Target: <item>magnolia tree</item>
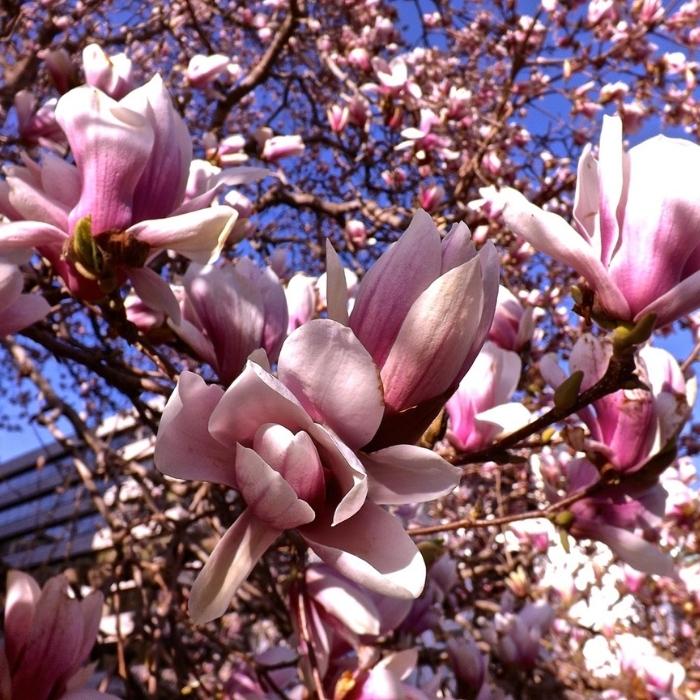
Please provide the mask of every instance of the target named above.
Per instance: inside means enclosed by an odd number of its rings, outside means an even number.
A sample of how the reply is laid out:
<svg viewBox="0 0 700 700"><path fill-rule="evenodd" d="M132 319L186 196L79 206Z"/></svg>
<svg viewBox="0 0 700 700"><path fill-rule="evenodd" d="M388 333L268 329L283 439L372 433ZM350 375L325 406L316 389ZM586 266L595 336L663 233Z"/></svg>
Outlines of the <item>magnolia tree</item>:
<svg viewBox="0 0 700 700"><path fill-rule="evenodd" d="M7 572L0 684L2 700L169 697L378 699L421 698L700 698L700 533L693 457L700 449L692 417L700 301L700 115L696 87L700 3L605 0L529 3L355 0L174 1L166 4L48 0L21 4L3 3L0 99L4 176L0 183L0 306L2 426L37 420L74 456L78 475L110 533L111 553ZM99 424L127 406L152 436L152 459L137 461L110 444ZM78 455L92 451L91 470Z"/></svg>

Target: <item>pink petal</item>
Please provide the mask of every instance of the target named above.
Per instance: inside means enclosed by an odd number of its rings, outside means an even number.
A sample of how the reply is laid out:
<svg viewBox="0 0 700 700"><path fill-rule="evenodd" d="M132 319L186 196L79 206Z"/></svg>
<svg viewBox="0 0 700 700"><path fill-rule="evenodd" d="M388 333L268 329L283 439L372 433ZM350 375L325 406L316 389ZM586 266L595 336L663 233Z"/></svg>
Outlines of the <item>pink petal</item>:
<svg viewBox="0 0 700 700"><path fill-rule="evenodd" d="M408 229L379 259L363 278L350 319L350 325L357 336L370 353L379 367L383 365L401 328L404 319L418 297L440 274L442 263L442 254L439 234L430 216L422 210L417 210Z"/></svg>
<svg viewBox="0 0 700 700"><path fill-rule="evenodd" d="M179 323L181 319L181 310L169 284L155 271L147 267L141 268L129 268L128 274L137 295L145 304L153 310L163 312L172 319L175 324Z"/></svg>
<svg viewBox="0 0 700 700"><path fill-rule="evenodd" d="M586 144L578 161L575 197L574 201L573 218L578 227L578 231L593 247L596 254L600 255L600 237L596 231L599 206L598 173L598 164L592 153L591 144Z"/></svg>
<svg viewBox="0 0 700 700"><path fill-rule="evenodd" d="M82 186L80 200L70 213L69 222L71 232L77 221L86 216L92 216L92 232L96 234L115 229L123 230L133 222L132 210L134 193L153 146L154 136L151 126L143 116L123 107L98 89L82 86L72 90L61 97L56 108L56 119L66 134L81 177Z"/></svg>
<svg viewBox="0 0 700 700"><path fill-rule="evenodd" d="M461 379L460 373L481 317L483 298L483 288L480 261L476 258L447 272L430 285L413 304L403 323L381 371L381 376L385 391L385 404L396 413L442 394Z"/></svg>
<svg viewBox="0 0 700 700"><path fill-rule="evenodd" d="M368 474L368 499L378 504L397 505L429 501L451 492L459 483L462 470L451 465L431 450L416 446L406 445L398 445L363 455L362 460Z"/></svg>
<svg viewBox="0 0 700 700"><path fill-rule="evenodd" d="M209 422L209 431L214 438L224 445L229 447L236 443L246 443L252 441L258 428L265 423L278 423L293 431L304 430L309 433L313 422L301 405L287 387L257 364L249 360L245 368L227 390L212 413Z"/></svg>
<svg viewBox="0 0 700 700"><path fill-rule="evenodd" d="M659 328L678 319L700 307L700 270L692 274L675 285L669 290L651 302L637 313L633 320L638 320L648 314L652 313L657 315L655 327Z"/></svg>
<svg viewBox="0 0 700 700"><path fill-rule="evenodd" d="M172 331L192 349L199 358L214 368L217 361L213 346L210 340L192 323L185 319L181 319L178 324L170 322L168 324Z"/></svg>
<svg viewBox="0 0 700 700"><path fill-rule="evenodd" d="M246 579L259 559L281 533L255 517L247 509L227 531L218 543L194 583L190 594L189 605L190 614L195 624L203 624L223 615L240 584Z"/></svg>
<svg viewBox="0 0 700 700"><path fill-rule="evenodd" d="M673 559L659 548L658 544L654 544L645 540L640 536L632 533L627 530L603 524L596 524L595 537L609 546L618 557L635 568L648 574L675 578L677 575Z"/></svg>
<svg viewBox="0 0 700 700"><path fill-rule="evenodd" d="M148 83L132 91L119 104L146 117L154 133L154 141L146 166L135 190L133 204L133 221L162 218L172 213L180 204L184 198L192 155L192 142L186 125L174 107L170 96L164 85L161 77L157 74Z"/></svg>
<svg viewBox="0 0 700 700"><path fill-rule="evenodd" d="M73 208L80 198L81 184L79 171L74 165L51 153L47 153L42 157L41 168L41 181L44 192L69 209Z"/></svg>
<svg viewBox="0 0 700 700"><path fill-rule="evenodd" d="M67 234L54 226L45 223L32 221L19 221L0 225L0 257L7 258L19 263L24 262L30 257L33 249L39 247L47 247L52 248L60 252L67 238Z"/></svg>
<svg viewBox="0 0 700 700"><path fill-rule="evenodd" d="M481 195L500 209L505 223L513 232L526 240L539 250L570 266L586 278L600 296L601 303L605 306L606 310L621 319L629 319L631 314L628 304L589 244L562 218L554 213L545 211L532 204L519 192L511 188L505 188L499 191L482 190Z"/></svg>
<svg viewBox="0 0 700 700"><path fill-rule="evenodd" d="M0 260L0 312L14 304L21 295L24 281L23 276L18 267L12 264L5 263Z"/></svg>
<svg viewBox="0 0 700 700"><path fill-rule="evenodd" d="M306 584L307 594L329 614L339 620L354 633L360 635L378 635L380 630L379 614L370 596L355 584L340 576L324 565L313 564L306 569Z"/></svg>
<svg viewBox="0 0 700 700"><path fill-rule="evenodd" d="M689 275L699 270L695 253L697 246L697 232L700 227L700 205L694 180L700 165L700 146L689 141L657 136L630 149L624 215L620 243L610 263L610 276L623 292L635 317Z"/></svg>
<svg viewBox="0 0 700 700"><path fill-rule="evenodd" d="M7 308L0 311L0 338L6 335L17 332L44 318L50 312L51 308L46 300L38 294L21 294L18 299Z"/></svg>
<svg viewBox="0 0 700 700"><path fill-rule="evenodd" d="M155 448L154 461L157 468L165 474L182 479L210 481L236 488L234 477L235 441L227 443L223 446L212 437L208 430L208 422L223 396L223 390L215 385L208 385L196 374L184 371L180 376L177 386L167 403L160 422Z"/></svg>
<svg viewBox="0 0 700 700"><path fill-rule="evenodd" d="M208 266L203 269L193 263L184 278L187 297L198 318L200 328L205 331L212 345L216 358L216 369L220 380L226 384L234 380L243 368L250 353L261 346L263 338L264 320L264 309L262 295L255 284L231 267L221 269Z"/></svg>
<svg viewBox="0 0 700 700"><path fill-rule="evenodd" d="M226 206L215 206L197 211L161 219L140 222L130 227L126 232L155 249L168 249L173 250L196 262L203 264L214 262L219 256L237 220L236 210Z"/></svg>
<svg viewBox="0 0 700 700"><path fill-rule="evenodd" d="M461 222L452 226L450 233L442 240L442 261L440 275L472 259L476 254L476 249L470 239L470 232L465 223Z"/></svg>
<svg viewBox="0 0 700 700"><path fill-rule="evenodd" d="M313 419L330 427L345 442L351 447L359 447L369 442L379 426L384 410L381 385L377 369L370 356L349 328L329 319L317 319L308 322L292 333L285 342L280 353L278 368L278 377L296 396Z"/></svg>
<svg viewBox="0 0 700 700"><path fill-rule="evenodd" d="M348 311L348 296L347 285L343 268L339 257L331 244L330 239L326 239L326 302L328 313L328 318L346 326L349 324Z"/></svg>
<svg viewBox="0 0 700 700"><path fill-rule="evenodd" d="M315 518L314 510L304 501L299 498L292 487L281 474L264 461L254 450L244 447L239 444L236 449L235 468L235 479L236 487L252 515L277 530L291 529L310 522Z"/></svg>
<svg viewBox="0 0 700 700"><path fill-rule="evenodd" d="M308 431L317 445L324 466L332 472L342 496L333 513L333 521L334 525L355 515L365 502L367 494L367 484L366 473L363 465L353 450L346 445L329 429L319 424L312 424Z"/></svg>
<svg viewBox="0 0 700 700"><path fill-rule="evenodd" d="M625 164L626 156L623 149L622 121L618 116L612 117L605 115L603 119L603 123L600 140L598 169L600 206L599 219L600 254L602 263L607 267L615 251L620 235L620 229L619 222L622 218L623 198L623 189L625 185Z"/></svg>
<svg viewBox="0 0 700 700"><path fill-rule="evenodd" d="M426 572L424 560L398 520L380 507L368 502L353 517L331 527L330 520L319 515L313 523L299 529L300 533L318 556L330 566L357 583L381 594L399 598L417 598L423 590Z"/></svg>
<svg viewBox="0 0 700 700"><path fill-rule="evenodd" d="M599 381L606 372L612 353L612 347L609 342L605 342L589 333L585 333L577 340L572 349L569 361L569 366L572 373L580 370L584 373L581 389L586 390Z"/></svg>
<svg viewBox="0 0 700 700"><path fill-rule="evenodd" d="M4 623L5 651L10 666L15 666L30 636L36 606L41 594L41 590L35 580L27 574L14 570L9 570L7 576L7 591L5 605L5 619Z"/></svg>
<svg viewBox="0 0 700 700"><path fill-rule="evenodd" d="M68 230L68 216L69 208L49 196L41 189L19 176L14 176L14 172L22 168L9 168L6 180L10 188L9 195L9 201L14 210L21 214L23 219L38 221L52 225L64 231Z"/></svg>

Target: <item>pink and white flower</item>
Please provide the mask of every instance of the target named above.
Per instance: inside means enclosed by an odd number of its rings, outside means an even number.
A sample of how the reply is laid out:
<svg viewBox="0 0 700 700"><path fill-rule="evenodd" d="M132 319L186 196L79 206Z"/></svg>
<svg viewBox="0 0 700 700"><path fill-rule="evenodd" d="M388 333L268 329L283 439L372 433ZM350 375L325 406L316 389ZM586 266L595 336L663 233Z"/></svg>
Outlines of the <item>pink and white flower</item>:
<svg viewBox="0 0 700 700"><path fill-rule="evenodd" d="M37 294L22 294L23 276L17 267L11 264L0 261L0 338L23 329L44 318L50 311L49 305L44 298Z"/></svg>

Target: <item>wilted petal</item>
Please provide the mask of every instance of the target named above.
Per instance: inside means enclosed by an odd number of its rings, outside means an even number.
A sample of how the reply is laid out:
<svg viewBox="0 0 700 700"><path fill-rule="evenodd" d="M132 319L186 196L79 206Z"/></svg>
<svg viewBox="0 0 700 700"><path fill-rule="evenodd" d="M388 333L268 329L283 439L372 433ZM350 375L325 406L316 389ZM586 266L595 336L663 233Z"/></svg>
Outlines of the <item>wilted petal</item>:
<svg viewBox="0 0 700 700"><path fill-rule="evenodd" d="M197 211L161 219L140 222L129 228L127 233L156 249L168 249L176 251L193 261L202 264L212 263L217 260L237 220L236 210L226 206L215 206Z"/></svg>
<svg viewBox="0 0 700 700"><path fill-rule="evenodd" d="M300 533L322 560L352 580L373 591L397 598L417 598L423 589L426 572L424 560L398 520L380 507L368 502L351 518L333 526L330 525L330 518L319 515L313 523L299 529Z"/></svg>
<svg viewBox="0 0 700 700"><path fill-rule="evenodd" d="M206 384L198 375L190 372L182 372L177 386L166 405L160 423L155 447L154 460L157 468L165 474L182 479L210 481L236 488L233 467L235 457L234 446L236 441L222 445L209 434L208 422L224 393L219 386Z"/></svg>
<svg viewBox="0 0 700 700"><path fill-rule="evenodd" d="M248 576L259 559L281 533L255 517L250 510L246 510L226 532L213 551L204 567L193 584L188 605L191 617L196 624L203 624L223 615L226 611L238 587Z"/></svg>
<svg viewBox="0 0 700 700"><path fill-rule="evenodd" d="M131 224L134 193L145 167L154 142L153 130L147 120L141 115L120 105L101 91L83 85L61 96L56 109L56 118L66 134L77 166L80 172L82 186L80 200L70 213L69 222L71 232L78 220L91 215L92 231L97 234L110 230L123 230Z"/></svg>
<svg viewBox="0 0 700 700"><path fill-rule="evenodd" d="M458 485L462 473L460 469L451 465L431 450L416 446L406 445L398 445L367 454L361 457L368 474L368 498L378 504L397 505L429 501L449 493Z"/></svg>
<svg viewBox="0 0 700 700"><path fill-rule="evenodd" d="M370 441L379 426L384 410L381 385L376 367L369 354L355 337L350 329L330 319L316 319L308 322L291 334L285 342L280 353L278 372L279 378L295 395L313 419L330 427L351 447L360 447Z"/></svg>

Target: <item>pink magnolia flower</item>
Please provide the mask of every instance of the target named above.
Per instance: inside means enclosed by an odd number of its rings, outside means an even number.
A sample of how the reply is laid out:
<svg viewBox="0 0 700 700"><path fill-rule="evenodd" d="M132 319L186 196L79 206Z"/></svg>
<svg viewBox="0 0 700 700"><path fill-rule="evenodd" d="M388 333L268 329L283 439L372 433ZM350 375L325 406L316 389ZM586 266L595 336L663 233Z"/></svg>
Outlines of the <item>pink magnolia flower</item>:
<svg viewBox="0 0 700 700"><path fill-rule="evenodd" d="M156 442L154 463L162 472L178 478L208 480L238 490L246 508L216 546L193 586L189 606L195 622L206 622L223 614L237 588L262 555L284 530L295 528L320 558L355 582L387 595L408 598L417 597L424 586L425 566L420 554L398 520L378 505L426 501L452 490L460 472L429 450L404 444L369 453L358 452L378 429L384 410L381 388L373 360L348 328L327 318L307 322L287 338L278 357L277 379L271 374L264 353L258 351L225 393L219 386L208 386L195 374L184 372L164 411Z"/></svg>
<svg viewBox="0 0 700 700"><path fill-rule="evenodd" d="M366 48L362 47L356 47L351 49L347 56L347 60L350 65L364 71L369 71L371 67L370 55Z"/></svg>
<svg viewBox="0 0 700 700"><path fill-rule="evenodd" d="M420 185L418 199L421 208L430 213L435 211L439 205L443 202L445 194L444 188L442 186L433 184L433 185L426 186Z"/></svg>
<svg viewBox="0 0 700 700"><path fill-rule="evenodd" d="M355 219L351 219L346 222L345 227L345 232L350 241L358 248L363 248L366 246L368 237L365 225L362 221Z"/></svg>
<svg viewBox="0 0 700 700"><path fill-rule="evenodd" d="M534 310L531 306L525 310L519 300L505 287L500 284L498 293L497 302L494 318L488 335L489 339L505 350L520 351L532 338L534 331Z"/></svg>
<svg viewBox="0 0 700 700"><path fill-rule="evenodd" d="M340 133L344 130L349 118L349 111L347 106L342 106L335 104L330 107L327 111L327 116L331 130L335 133Z"/></svg>
<svg viewBox="0 0 700 700"><path fill-rule="evenodd" d="M154 307L168 298L166 311L175 318L180 313L165 281L144 265L153 252L167 247L203 264L217 258L236 220L236 211L226 206L209 207L216 194L218 185L196 190L185 202L193 147L186 126L175 110L159 75L118 102L93 87L78 87L60 98L55 114L70 143L76 166L51 155L40 166L27 159L26 166L8 170L9 202L22 220L0 226L0 254L25 253L35 247L49 260L74 294L89 300L100 298L130 277L140 297ZM210 179L199 184L211 185Z"/></svg>
<svg viewBox="0 0 700 700"><path fill-rule="evenodd" d="M55 98L46 101L43 105L39 106L37 98L29 90L21 90L15 94L14 105L18 122L18 133L22 140L29 144L37 144L52 148L65 141L64 135L56 120L55 111L57 102Z"/></svg>
<svg viewBox="0 0 700 700"><path fill-rule="evenodd" d="M478 693L484 684L488 667L488 658L483 655L472 636L466 633L457 637L452 637L447 640L447 647L448 655L460 688L466 693L474 694Z"/></svg>
<svg viewBox="0 0 700 700"><path fill-rule="evenodd" d="M123 53L109 57L98 44L90 44L84 48L82 56L85 75L85 81L87 85L98 89L117 100L122 98L134 88L132 61Z"/></svg>
<svg viewBox="0 0 700 700"><path fill-rule="evenodd" d="M200 88L205 87L221 76L225 71L230 62L229 57L221 54L207 55L197 54L190 59L185 75L188 81L193 87Z"/></svg>
<svg viewBox="0 0 700 700"><path fill-rule="evenodd" d="M347 322L379 367L384 390L386 413L377 443L415 442L427 427L468 370L480 350L492 321L496 302L498 282L498 261L494 247L489 242L477 253L469 238L469 231L463 223L455 225L443 241L429 214L419 209L405 233L379 259L362 279L349 322L346 316L347 296L339 266L329 266L328 300L329 316L341 322Z"/></svg>
<svg viewBox="0 0 700 700"><path fill-rule="evenodd" d="M627 633L615 636L614 641L619 649L620 664L623 671L632 671L644 682L651 697L667 698L676 697L674 692L685 681L686 671L681 663L669 661L660 655L650 640Z"/></svg>
<svg viewBox="0 0 700 700"><path fill-rule="evenodd" d="M22 274L16 266L0 261L0 338L29 326L45 317L50 311L49 305L44 298L37 294L22 294L23 282Z"/></svg>
<svg viewBox="0 0 700 700"><path fill-rule="evenodd" d="M640 389L622 390L606 395L581 411L579 415L589 428L592 440L590 447L605 457L620 472L634 472L641 468L651 456L661 451L676 435L688 417L695 395L694 380L687 384L675 359L663 349L645 347L639 352L638 371L650 386L651 391ZM585 334L574 344L569 361L570 372L583 371L581 390L585 390L597 382L606 371L612 352L611 343L589 334ZM559 386L566 376L559 367L554 356L550 354L543 357L539 367L545 380L553 386Z"/></svg>
<svg viewBox="0 0 700 700"><path fill-rule="evenodd" d="M64 48L57 49L46 51L42 56L50 75L51 79L59 92L63 94L78 84L76 77L76 70L69 54Z"/></svg>
<svg viewBox="0 0 700 700"><path fill-rule="evenodd" d="M263 348L272 362L276 360L287 331L288 317L285 295L278 278L270 268L261 269L246 257L238 260L235 266L229 265L223 268L207 267L191 264L185 276L182 302L182 316L179 323L171 322L171 329L203 359L214 367L221 382L228 385L241 372L249 355L258 348Z"/></svg>
<svg viewBox="0 0 700 700"><path fill-rule="evenodd" d="M528 668L533 667L540 653L542 637L547 633L554 619L554 611L547 603L539 602L526 604L517 614L512 612L497 613L494 619L493 628L485 631L485 636L489 636L499 656L506 665Z"/></svg>
<svg viewBox="0 0 700 700"><path fill-rule="evenodd" d="M520 380L522 364L517 353L504 350L487 341L462 380L457 391L444 405L450 421L445 437L460 451L478 450L491 443L499 433L516 431L530 420L530 412L519 402L507 403L517 387Z"/></svg>
<svg viewBox="0 0 700 700"><path fill-rule="evenodd" d="M589 144L580 158L572 227L556 214L544 211L531 204L518 192L509 188L497 192L490 187L482 191L482 195L502 208L503 219L513 232L530 242L534 247L571 266L585 278L595 292L599 308L609 317L631 322L651 313L657 314L657 326L669 323L700 306L700 251L695 236L700 224L700 205L694 175L700 168L700 146L684 140L655 136L625 152L622 143L622 122L618 117L604 117L598 160L593 157ZM658 172L665 176L659 181Z"/></svg>
<svg viewBox="0 0 700 700"><path fill-rule="evenodd" d="M317 304L316 291L316 279L301 273L296 273L289 281L285 290L288 312L288 332L290 333L303 324L315 317Z"/></svg>
<svg viewBox="0 0 700 700"><path fill-rule="evenodd" d="M80 601L67 596L68 582L63 575L52 577L41 589L32 577L19 571L9 571L7 579L7 591L5 611L4 646L0 647L0 694L4 700L117 700L115 696L83 688L93 670L83 664L87 661L98 631L103 601L101 593L95 591Z"/></svg>
<svg viewBox="0 0 700 700"><path fill-rule="evenodd" d="M394 652L385 657L369 670L360 669L354 673L349 671L344 672L337 682L334 692L334 700L428 700L428 696L419 689L404 682L416 667L418 660L418 653L416 649L408 649L402 651Z"/></svg>
<svg viewBox="0 0 700 700"><path fill-rule="evenodd" d="M300 135L283 135L279 136L273 136L265 140L261 155L262 159L270 161L275 161L282 158L301 155L305 149L305 145Z"/></svg>

